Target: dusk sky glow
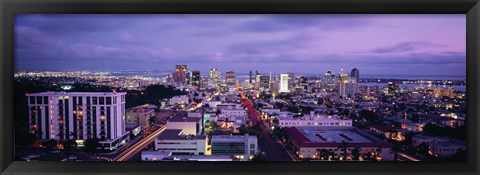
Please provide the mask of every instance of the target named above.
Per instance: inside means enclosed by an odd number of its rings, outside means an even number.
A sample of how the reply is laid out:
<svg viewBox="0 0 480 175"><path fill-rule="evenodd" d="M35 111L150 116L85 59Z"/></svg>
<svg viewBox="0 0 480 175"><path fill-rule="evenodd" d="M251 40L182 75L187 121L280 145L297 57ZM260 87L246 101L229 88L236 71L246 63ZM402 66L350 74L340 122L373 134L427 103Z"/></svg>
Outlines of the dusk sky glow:
<svg viewBox="0 0 480 175"><path fill-rule="evenodd" d="M222 72L233 70L239 72L245 72L258 70L262 73L267 72L325 73L328 69L336 73L343 68L348 71L355 67L363 74L430 75L466 75L466 16L462 14L454 15L20 15L15 18L15 70L158 70L163 71L172 70L176 64L188 64L191 70L199 70L204 74L211 68L217 68Z"/></svg>

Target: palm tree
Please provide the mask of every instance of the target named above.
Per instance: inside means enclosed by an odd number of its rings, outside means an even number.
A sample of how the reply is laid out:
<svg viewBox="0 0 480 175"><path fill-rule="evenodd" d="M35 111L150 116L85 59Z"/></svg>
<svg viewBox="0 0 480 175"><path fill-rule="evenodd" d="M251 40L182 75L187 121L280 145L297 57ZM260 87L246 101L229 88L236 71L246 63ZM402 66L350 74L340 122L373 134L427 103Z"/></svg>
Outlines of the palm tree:
<svg viewBox="0 0 480 175"><path fill-rule="evenodd" d="M339 148L344 150L343 152L343 156L345 160L347 158L348 148L348 142L347 142L343 140L342 141L341 146Z"/></svg>
<svg viewBox="0 0 480 175"><path fill-rule="evenodd" d="M397 145L394 145L391 149L390 153L393 153L394 155L394 161L398 160L397 159L397 153L401 151L401 147Z"/></svg>
<svg viewBox="0 0 480 175"><path fill-rule="evenodd" d="M360 148L359 147L355 147L352 151L352 155L355 157L352 159L356 160L359 160L360 154Z"/></svg>

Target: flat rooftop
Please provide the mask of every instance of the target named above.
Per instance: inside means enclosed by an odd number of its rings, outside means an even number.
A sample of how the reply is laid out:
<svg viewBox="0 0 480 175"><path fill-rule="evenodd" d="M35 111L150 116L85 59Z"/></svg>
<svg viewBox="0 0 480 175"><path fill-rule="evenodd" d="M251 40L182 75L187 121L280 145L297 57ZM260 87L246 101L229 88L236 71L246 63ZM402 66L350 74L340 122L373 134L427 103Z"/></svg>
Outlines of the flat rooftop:
<svg viewBox="0 0 480 175"><path fill-rule="evenodd" d="M188 112L186 111L179 111L173 115L168 121L169 122L199 122L197 121L201 120L201 116L200 118L196 117L188 117Z"/></svg>
<svg viewBox="0 0 480 175"><path fill-rule="evenodd" d="M206 136L202 135L185 135L183 134L181 129L165 129L158 137L157 135L157 139L162 140L195 140L206 139Z"/></svg>
<svg viewBox="0 0 480 175"><path fill-rule="evenodd" d="M243 142L248 139L257 139L256 136L252 135L213 135L211 141L214 142Z"/></svg>
<svg viewBox="0 0 480 175"><path fill-rule="evenodd" d="M391 146L389 143L368 134L353 127L328 127L324 128L314 127L290 127L285 129L289 133L293 140L297 142L299 146L304 147L337 147L341 146L345 141L349 146L368 147L368 146L375 147L387 147Z"/></svg>
<svg viewBox="0 0 480 175"><path fill-rule="evenodd" d="M103 96L120 95L124 95L127 93L123 92L41 92L39 93L29 93L25 95L28 96Z"/></svg>

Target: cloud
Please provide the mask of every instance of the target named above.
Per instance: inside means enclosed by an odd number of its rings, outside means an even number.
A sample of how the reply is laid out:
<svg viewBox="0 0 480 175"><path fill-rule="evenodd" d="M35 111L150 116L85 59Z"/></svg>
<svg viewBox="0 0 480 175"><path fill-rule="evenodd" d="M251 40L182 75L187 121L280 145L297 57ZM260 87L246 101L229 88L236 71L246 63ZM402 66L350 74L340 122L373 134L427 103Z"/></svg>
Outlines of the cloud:
<svg viewBox="0 0 480 175"><path fill-rule="evenodd" d="M208 37L223 36L241 33L261 33L284 32L295 30L313 29L319 31L352 30L357 30L361 27L364 27L372 24L372 21L367 18L351 15L293 15L267 15L264 17L248 20L236 23L227 23L223 25L218 25L214 28L211 27L205 30L198 31L192 34L192 36Z"/></svg>
<svg viewBox="0 0 480 175"><path fill-rule="evenodd" d="M405 52L412 51L416 50L420 48L433 47L445 47L445 45L435 44L425 41L414 41L412 42L406 42L400 43L390 47L386 47L380 48L373 50L374 53L379 53L381 54L386 53L390 53Z"/></svg>
<svg viewBox="0 0 480 175"><path fill-rule="evenodd" d="M54 48L62 46L64 43L60 40L46 34L40 31L35 28L23 26L16 26L14 30L15 30L15 47L19 49L23 49L44 48L42 49Z"/></svg>

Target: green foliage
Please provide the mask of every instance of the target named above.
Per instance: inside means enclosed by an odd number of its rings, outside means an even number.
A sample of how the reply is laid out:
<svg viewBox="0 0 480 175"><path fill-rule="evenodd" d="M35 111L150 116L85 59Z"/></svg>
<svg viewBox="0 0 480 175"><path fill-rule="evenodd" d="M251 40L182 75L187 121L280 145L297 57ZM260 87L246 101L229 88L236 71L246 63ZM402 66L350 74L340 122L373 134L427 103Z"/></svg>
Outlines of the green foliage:
<svg viewBox="0 0 480 175"><path fill-rule="evenodd" d="M58 144L58 141L54 140L55 139L52 139L48 140L43 143L47 148L51 149L55 148Z"/></svg>
<svg viewBox="0 0 480 175"><path fill-rule="evenodd" d="M247 125L243 125L241 126L240 126L238 130L241 135L247 134L254 135L258 137L260 137L261 133L261 129L259 125L257 125L250 127L245 126Z"/></svg>
<svg viewBox="0 0 480 175"><path fill-rule="evenodd" d="M85 140L84 145L85 143L85 151L92 153L97 153L98 151L97 147L99 147L99 140L96 138L91 138L93 139L89 139Z"/></svg>

